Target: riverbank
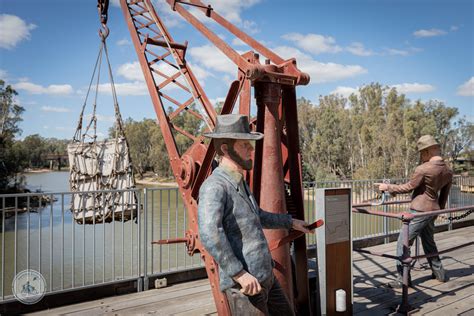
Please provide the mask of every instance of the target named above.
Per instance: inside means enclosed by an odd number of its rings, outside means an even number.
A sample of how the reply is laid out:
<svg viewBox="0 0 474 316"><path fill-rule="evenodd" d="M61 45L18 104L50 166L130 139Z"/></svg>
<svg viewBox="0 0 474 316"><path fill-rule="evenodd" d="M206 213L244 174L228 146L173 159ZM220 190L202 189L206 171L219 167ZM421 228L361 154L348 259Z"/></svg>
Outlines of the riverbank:
<svg viewBox="0 0 474 316"><path fill-rule="evenodd" d="M146 176L140 179L136 178L135 179L136 184L150 186L173 187L178 187L178 185L176 182L169 180L163 180L153 177L148 177Z"/></svg>
<svg viewBox="0 0 474 316"><path fill-rule="evenodd" d="M141 179L136 175L135 180L136 184L146 186L150 186L171 187L178 187L177 183L171 179L165 179L159 178L151 174L145 174ZM57 170L53 170L46 168L42 168L38 169L26 169L22 174L26 175L27 174L40 174L57 173ZM66 172L70 170L66 167L59 172Z"/></svg>
<svg viewBox="0 0 474 316"><path fill-rule="evenodd" d="M45 173L58 171L57 169L53 170L52 170L48 168L31 169L27 168L28 169L25 169L23 173L25 174L28 173ZM60 170L63 171L67 171L65 170Z"/></svg>

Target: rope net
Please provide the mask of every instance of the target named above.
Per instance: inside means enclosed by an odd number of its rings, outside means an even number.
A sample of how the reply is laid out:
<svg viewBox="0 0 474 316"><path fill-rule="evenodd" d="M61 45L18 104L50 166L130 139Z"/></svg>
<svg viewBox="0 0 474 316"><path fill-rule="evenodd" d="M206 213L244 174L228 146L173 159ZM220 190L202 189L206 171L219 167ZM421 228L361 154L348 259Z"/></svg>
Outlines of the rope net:
<svg viewBox="0 0 474 316"><path fill-rule="evenodd" d="M72 193L71 208L75 221L80 224L91 224L100 222L125 221L136 218L138 209L138 202L135 190L135 183L128 145L123 128L122 120L118 104L114 82L107 49L106 40L108 29L104 33L99 32L102 39L98 55L74 136L72 142L67 146L70 169L70 191L76 193ZM96 111L103 54L105 56L114 104L115 119L114 128L114 138L97 141L97 120ZM91 90L95 84L95 93L92 106L92 113L89 121L83 130L84 113Z"/></svg>

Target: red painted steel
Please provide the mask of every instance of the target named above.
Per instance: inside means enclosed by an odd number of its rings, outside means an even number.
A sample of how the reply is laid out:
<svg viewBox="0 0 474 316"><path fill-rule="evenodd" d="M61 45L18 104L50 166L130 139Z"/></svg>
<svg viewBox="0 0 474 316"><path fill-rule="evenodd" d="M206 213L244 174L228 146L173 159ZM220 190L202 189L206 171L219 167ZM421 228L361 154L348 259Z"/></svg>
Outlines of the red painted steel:
<svg viewBox="0 0 474 316"><path fill-rule="evenodd" d="M259 204L262 209L276 213L287 214L284 182L283 180L281 144L281 132L282 128L280 124L279 106L281 101L281 85L270 82L258 82L255 87L255 94L257 102L258 112L258 119L264 118L264 130L263 149L262 156L265 157L265 167L261 169L260 198ZM272 251L272 256L276 266L274 271L276 277L285 291L290 302L294 302L292 278L291 260L289 254L289 245L287 244ZM284 230L266 230L265 235L268 241L284 239L289 233Z"/></svg>
<svg viewBox="0 0 474 316"><path fill-rule="evenodd" d="M237 66L237 80L232 83L221 113L231 113L239 98L239 113L250 116L251 86L254 86L258 107L258 113L254 128L265 133L264 141L257 142L254 160L254 170L246 175L251 187L262 208L279 213L289 212L296 218L304 219L304 210L301 168L301 156L299 148L295 86L309 83L309 76L297 69L295 59L284 60L230 23L209 7L196 0L188 1L212 19L252 47L255 51L241 55L226 43L184 8L181 1L167 0L168 4L207 38ZM210 173L215 150L199 133L195 135L177 124L176 119L183 115L191 115L200 120L211 130L215 124L216 113L185 59L187 44L176 43L155 11L150 0L120 0L122 8L148 88L165 142L171 165L190 219L185 237L161 242L166 243L186 242L189 255L199 252L205 264L219 315L230 315L226 297L218 289L218 267L199 242L197 223L197 203L199 188ZM276 275L299 314L311 315L307 275L306 238L298 238L295 242L296 271L292 272L289 245L282 246L272 252L277 265ZM265 232L269 241L278 242L289 234L283 230ZM178 133L189 139L189 147L178 150L175 139ZM293 301L293 272L297 281L298 294ZM264 65L260 64L257 52L269 58ZM170 85L181 92L171 95L166 91ZM182 93L188 97L178 99ZM265 164L263 169L263 156L265 156ZM164 71L165 66L172 71Z"/></svg>

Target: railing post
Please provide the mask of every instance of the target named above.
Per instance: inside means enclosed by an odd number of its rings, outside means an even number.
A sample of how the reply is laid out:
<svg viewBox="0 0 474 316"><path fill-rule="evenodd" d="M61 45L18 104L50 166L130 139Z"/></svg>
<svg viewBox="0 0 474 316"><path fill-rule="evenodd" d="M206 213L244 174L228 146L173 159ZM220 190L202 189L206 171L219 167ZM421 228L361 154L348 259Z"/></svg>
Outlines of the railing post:
<svg viewBox="0 0 474 316"><path fill-rule="evenodd" d="M409 234L409 224L413 217L402 217L402 229L403 251L401 261L403 268L403 276L402 299L402 303L398 306L397 311L401 313L406 314L411 310L411 306L409 305L408 298L408 291L410 274L410 270L412 258L410 255Z"/></svg>
<svg viewBox="0 0 474 316"><path fill-rule="evenodd" d="M390 242L389 240L388 231L388 217L384 216L383 219L383 233L385 237L384 240L384 244L386 244ZM383 205L383 212L386 213L388 212L388 207L387 205ZM386 193L381 193L384 194Z"/></svg>
<svg viewBox="0 0 474 316"><path fill-rule="evenodd" d="M144 250L143 269L143 276L144 280L143 285L143 290L146 290L145 291L149 289L149 282L147 269L148 259L147 261L148 245L147 229L148 223L148 218L147 214L148 210L148 203L147 192L148 192L147 188L144 188L143 192L144 200L144 220L143 218L144 232L143 245L139 245L140 250L142 246Z"/></svg>
<svg viewBox="0 0 474 316"><path fill-rule="evenodd" d="M451 196L449 193L447 200L447 208L451 208L451 197L449 196ZM453 229L452 225L453 227L452 221L449 221L448 226L448 231L450 231ZM450 215L449 213L448 215ZM452 214L451 216L453 216ZM459 201L459 198L458 199Z"/></svg>

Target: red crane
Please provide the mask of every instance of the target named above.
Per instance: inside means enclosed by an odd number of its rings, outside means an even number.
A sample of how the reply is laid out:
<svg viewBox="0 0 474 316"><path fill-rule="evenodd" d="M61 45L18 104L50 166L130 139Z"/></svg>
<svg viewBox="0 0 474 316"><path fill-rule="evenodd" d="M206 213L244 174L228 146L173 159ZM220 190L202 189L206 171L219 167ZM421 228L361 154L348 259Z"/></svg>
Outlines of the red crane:
<svg viewBox="0 0 474 316"><path fill-rule="evenodd" d="M236 65L237 78L230 86L221 114L231 113L239 98L239 113L250 115L251 88L253 88L257 106L257 116L252 122L254 130L265 133L264 141L257 142L254 160L254 169L246 175L260 208L277 213L290 213L293 217L304 219L301 159L298 131L296 94L295 89L297 85L309 84L309 75L297 69L295 58L285 60L239 29L199 0L180 1L176 0L166 0L169 5L209 40ZM185 242L190 256L198 252L204 261L219 315L230 315L230 310L225 295L219 291L218 266L200 243L197 222L198 191L202 183L211 172L211 165L215 155L214 147L200 134L206 130L213 129L216 121L216 112L186 60L187 43L176 42L155 10L150 0L119 0L146 82L166 145L172 169L188 213L189 220L185 237L160 243ZM304 238L294 239L295 263L292 268L288 240L302 235L288 236L288 232L281 230L266 231L266 237L272 249L272 256L276 263L275 274L299 314L311 315L307 269L306 243ZM199 9L208 17L250 46L253 50L241 55L197 19L185 6L193 6ZM179 117L190 115L201 121L202 131L196 135L179 125ZM98 0L99 12L104 23L107 19L108 0ZM179 134L189 140L187 148L178 148L175 141ZM267 58L262 65L259 59L259 54Z"/></svg>

